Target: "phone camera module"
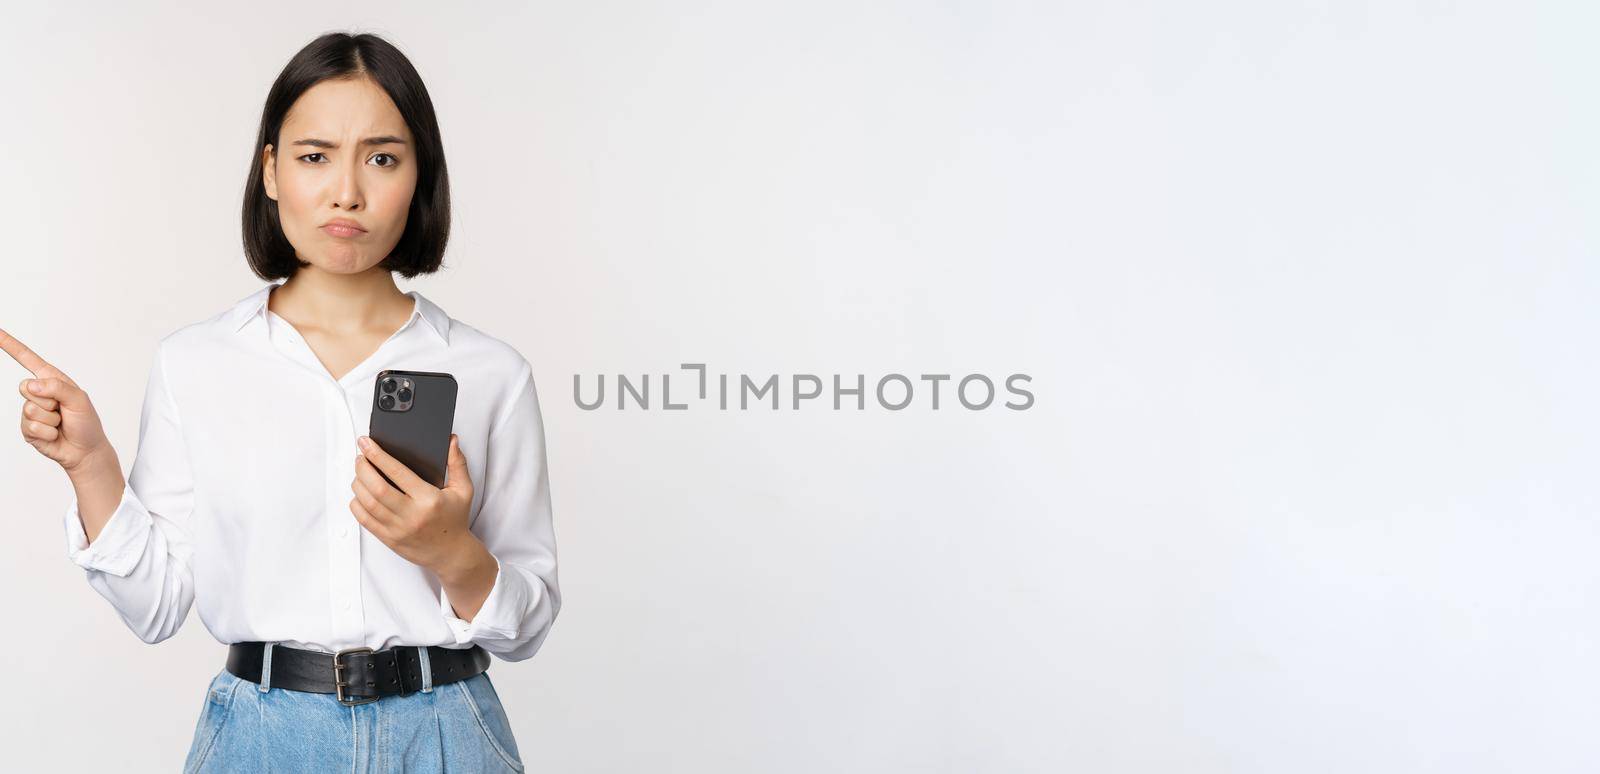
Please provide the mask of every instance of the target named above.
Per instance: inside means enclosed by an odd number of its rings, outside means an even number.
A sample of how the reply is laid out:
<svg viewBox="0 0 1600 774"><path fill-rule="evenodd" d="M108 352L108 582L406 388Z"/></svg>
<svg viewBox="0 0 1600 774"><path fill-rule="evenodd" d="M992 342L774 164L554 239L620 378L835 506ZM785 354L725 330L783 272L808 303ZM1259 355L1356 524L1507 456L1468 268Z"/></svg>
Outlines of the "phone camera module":
<svg viewBox="0 0 1600 774"><path fill-rule="evenodd" d="M391 377L384 379L382 383L382 391L385 393L394 393L397 387L397 383L395 379Z"/></svg>
<svg viewBox="0 0 1600 774"><path fill-rule="evenodd" d="M410 402L412 398L412 391L408 388L401 388L396 395L401 402Z"/></svg>
<svg viewBox="0 0 1600 774"><path fill-rule="evenodd" d="M384 410L389 410L393 408L396 402L394 397L390 395L382 395L379 400L379 406Z"/></svg>

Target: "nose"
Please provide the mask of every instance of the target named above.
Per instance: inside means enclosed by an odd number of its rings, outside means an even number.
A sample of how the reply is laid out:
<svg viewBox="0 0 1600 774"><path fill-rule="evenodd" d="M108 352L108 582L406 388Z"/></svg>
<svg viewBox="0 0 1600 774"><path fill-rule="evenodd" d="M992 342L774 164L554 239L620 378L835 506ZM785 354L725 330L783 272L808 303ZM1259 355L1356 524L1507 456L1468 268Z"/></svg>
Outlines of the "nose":
<svg viewBox="0 0 1600 774"><path fill-rule="evenodd" d="M347 165L342 167L335 183L335 206L342 209L354 211L360 209L364 203L360 182L360 176L356 170L350 169Z"/></svg>

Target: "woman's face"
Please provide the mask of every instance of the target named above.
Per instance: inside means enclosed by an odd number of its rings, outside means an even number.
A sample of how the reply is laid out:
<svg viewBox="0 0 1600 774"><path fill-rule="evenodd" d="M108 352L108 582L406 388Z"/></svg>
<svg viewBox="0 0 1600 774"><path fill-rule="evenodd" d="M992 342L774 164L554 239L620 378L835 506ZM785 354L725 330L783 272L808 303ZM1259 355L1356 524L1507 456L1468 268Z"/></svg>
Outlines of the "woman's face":
<svg viewBox="0 0 1600 774"><path fill-rule="evenodd" d="M291 107L280 130L277 146L270 144L263 149L264 183L267 195L277 202L281 228L300 258L325 271L346 274L363 272L385 259L403 235L418 175L412 137L404 120L389 96L371 80L364 77L351 80L326 80L307 90ZM337 219L352 221L361 230L347 231L327 225Z"/></svg>

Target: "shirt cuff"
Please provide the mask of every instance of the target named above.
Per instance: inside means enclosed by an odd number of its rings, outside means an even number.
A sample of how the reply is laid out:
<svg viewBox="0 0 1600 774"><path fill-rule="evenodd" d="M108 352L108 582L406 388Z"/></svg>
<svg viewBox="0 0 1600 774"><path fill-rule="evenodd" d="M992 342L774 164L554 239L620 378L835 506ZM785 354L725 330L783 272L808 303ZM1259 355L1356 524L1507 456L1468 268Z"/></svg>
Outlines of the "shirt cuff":
<svg viewBox="0 0 1600 774"><path fill-rule="evenodd" d="M440 589L441 612L454 634L456 644L467 645L487 640L517 639L523 613L529 596L525 581L519 573L507 569L496 556L497 572L493 587L474 618L469 622L457 616L444 588Z"/></svg>
<svg viewBox="0 0 1600 774"><path fill-rule="evenodd" d="M64 524L69 559L86 570L99 571L122 577L127 576L139 562L148 540L152 519L126 482L119 503L97 538L92 544L88 541L80 516L78 498L74 496L65 514Z"/></svg>

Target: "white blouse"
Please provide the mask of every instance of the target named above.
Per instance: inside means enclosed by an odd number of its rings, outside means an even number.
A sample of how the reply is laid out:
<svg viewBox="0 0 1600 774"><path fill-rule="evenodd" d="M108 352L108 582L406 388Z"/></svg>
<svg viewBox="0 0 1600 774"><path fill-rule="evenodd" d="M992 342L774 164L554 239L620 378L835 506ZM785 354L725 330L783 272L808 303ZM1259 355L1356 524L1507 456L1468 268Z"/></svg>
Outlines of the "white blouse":
<svg viewBox="0 0 1600 774"><path fill-rule="evenodd" d="M219 642L266 641L328 652L360 646L436 645L465 648L475 643L508 662L531 658L540 648L561 606L542 416L529 363L513 347L451 317L415 290L412 317L363 362L337 381L288 322L267 307L268 293L283 282L270 283L218 315L180 328L159 341L147 381L136 454L120 503L96 541L88 544L75 497L64 517L69 557L136 635L149 644L169 638L181 627L193 602L205 627ZM350 509L358 437L368 432L376 373L387 368L452 373L459 385L453 425L474 486L469 526L499 565L493 589L471 622L458 618L438 578L395 553L358 523Z"/></svg>

